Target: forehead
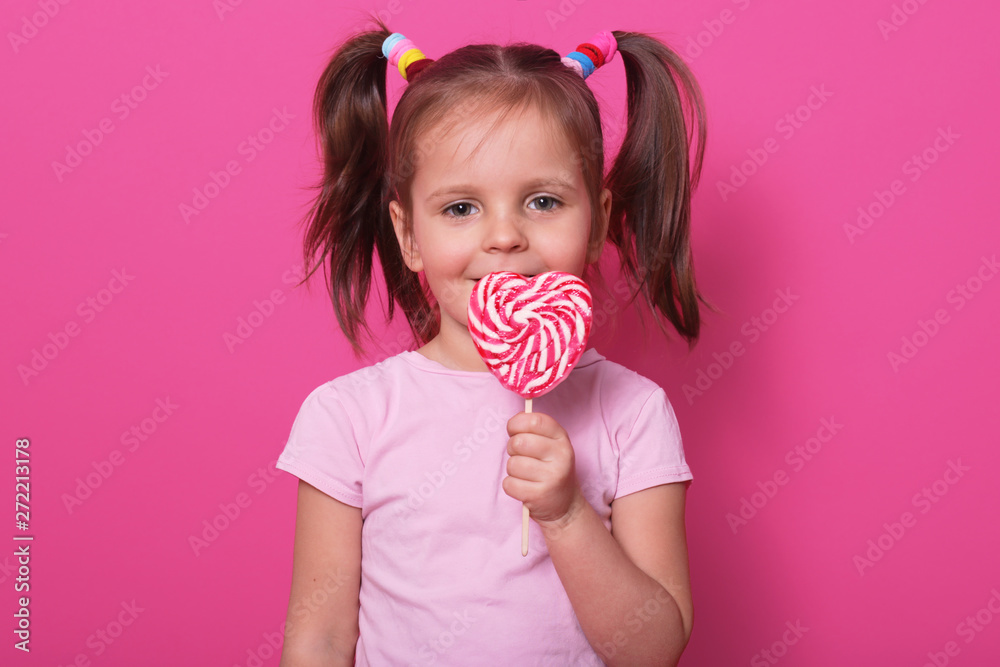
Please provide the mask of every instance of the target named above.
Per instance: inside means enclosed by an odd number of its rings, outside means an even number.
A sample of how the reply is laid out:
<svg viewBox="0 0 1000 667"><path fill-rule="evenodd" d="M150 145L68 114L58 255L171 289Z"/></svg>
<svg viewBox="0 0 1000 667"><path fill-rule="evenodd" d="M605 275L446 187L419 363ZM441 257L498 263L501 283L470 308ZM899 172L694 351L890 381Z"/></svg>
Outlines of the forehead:
<svg viewBox="0 0 1000 667"><path fill-rule="evenodd" d="M414 193L428 192L442 182L473 182L493 187L541 177L559 177L582 185L582 174L568 136L557 121L533 106L513 109L504 116L497 112L483 115L475 114L464 117L454 114L445 118L426 132L424 138L418 139L420 158L413 181Z"/></svg>

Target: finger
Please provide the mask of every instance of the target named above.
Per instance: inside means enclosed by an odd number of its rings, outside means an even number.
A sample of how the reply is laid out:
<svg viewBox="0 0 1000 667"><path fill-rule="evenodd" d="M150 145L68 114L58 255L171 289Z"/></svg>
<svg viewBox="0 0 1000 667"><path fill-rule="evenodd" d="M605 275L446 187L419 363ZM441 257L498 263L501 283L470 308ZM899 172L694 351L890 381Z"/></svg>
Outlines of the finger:
<svg viewBox="0 0 1000 667"><path fill-rule="evenodd" d="M535 412L530 413L522 412L513 416L507 423L508 435L513 436L519 433L531 433L553 439L564 436L566 432L557 421L547 414Z"/></svg>
<svg viewBox="0 0 1000 667"><path fill-rule="evenodd" d="M519 433L508 440L507 453L511 456L524 456L546 461L554 459L556 453L554 447L557 441L553 439L538 435L530 433Z"/></svg>
<svg viewBox="0 0 1000 667"><path fill-rule="evenodd" d="M502 481L502 488L508 496L523 503L534 501L537 497L539 486L537 482L522 480L512 476L507 476Z"/></svg>
<svg viewBox="0 0 1000 667"><path fill-rule="evenodd" d="M541 482L548 478L549 474L545 463L537 459L525 456L513 456L508 459L506 467L507 474L519 480L531 482Z"/></svg>

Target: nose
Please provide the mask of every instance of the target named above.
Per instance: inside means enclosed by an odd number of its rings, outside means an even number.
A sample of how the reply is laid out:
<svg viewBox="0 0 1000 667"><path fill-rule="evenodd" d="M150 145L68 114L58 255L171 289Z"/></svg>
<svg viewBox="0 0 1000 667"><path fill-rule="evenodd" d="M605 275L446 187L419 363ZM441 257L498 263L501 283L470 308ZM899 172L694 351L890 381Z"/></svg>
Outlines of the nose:
<svg viewBox="0 0 1000 667"><path fill-rule="evenodd" d="M513 214L502 213L493 217L487 223L487 228L483 248L489 252L520 252L527 248L527 239L519 222Z"/></svg>

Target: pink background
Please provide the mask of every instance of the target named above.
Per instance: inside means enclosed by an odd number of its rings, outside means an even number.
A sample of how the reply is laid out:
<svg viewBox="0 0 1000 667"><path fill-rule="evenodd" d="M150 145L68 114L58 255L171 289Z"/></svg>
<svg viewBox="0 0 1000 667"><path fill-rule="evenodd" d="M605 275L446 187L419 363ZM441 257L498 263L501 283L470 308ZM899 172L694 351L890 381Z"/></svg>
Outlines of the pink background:
<svg viewBox="0 0 1000 667"><path fill-rule="evenodd" d="M290 587L296 479L272 468L303 398L322 382L400 351L398 322L368 360L353 359L318 280L310 290L292 288L300 254L298 221L308 204L317 166L309 115L313 87L332 49L374 8L433 57L474 41L533 41L566 53L601 28L653 31L683 52L706 92L710 135L703 180L694 203L693 241L699 285L722 313L705 312L704 335L695 350L636 333L632 312L594 335L599 351L663 384L676 409L693 473L687 518L696 619L685 665L987 665L1000 656L997 401L1000 280L989 262L1000 249L995 191L997 134L995 3L729 1L600 3L593 1L387 3L242 2L219 14L221 2L142 3L11 0L2 9L3 217L0 222L2 439L9 456L0 491L8 504L9 546L0 551L3 665L275 665ZM31 656L12 649L15 608L14 442L31 439ZM603 105L611 145L621 136L625 74L618 59L589 80ZM224 184L197 215L183 216L214 175ZM214 521L223 528L196 551L190 541ZM79 145L86 154L61 173L53 166ZM89 474L89 497L66 507ZM873 216L855 234L860 206ZM402 81L391 75L393 104ZM243 143L259 134L261 151Z"/></svg>

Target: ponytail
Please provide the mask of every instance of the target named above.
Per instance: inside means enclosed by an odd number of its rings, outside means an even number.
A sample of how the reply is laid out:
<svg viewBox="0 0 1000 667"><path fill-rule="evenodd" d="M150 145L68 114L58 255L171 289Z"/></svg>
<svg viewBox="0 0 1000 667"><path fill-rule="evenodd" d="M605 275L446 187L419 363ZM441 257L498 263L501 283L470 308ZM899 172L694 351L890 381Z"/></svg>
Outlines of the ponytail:
<svg viewBox="0 0 1000 667"><path fill-rule="evenodd" d="M657 39L641 33L614 31L617 46L625 67L627 91L627 129L619 151L608 175L608 187L612 193L608 238L617 247L623 271L635 287L632 300L641 293L655 316L657 309L693 347L700 330L699 300L714 309L697 290L690 247L690 199L700 175L706 135L704 106L700 89L691 72L680 57ZM692 142L696 145L693 160L689 157ZM661 320L656 318L661 329L665 329Z"/></svg>
<svg viewBox="0 0 1000 667"><path fill-rule="evenodd" d="M391 321L396 301L403 308L416 339L425 340L430 329L436 324L417 275L406 269L387 209L388 153L388 126L386 96L386 60L381 51L384 40L392 33L378 20L380 29L357 34L340 46L323 72L314 94L313 119L322 154L323 176L307 218L303 246L304 282L323 264L328 292L339 324L357 356L362 350L361 335L372 336L364 315L371 289L374 255L377 251L389 298L386 316Z"/></svg>
<svg viewBox="0 0 1000 667"><path fill-rule="evenodd" d="M313 115L325 171L308 215L303 247L304 283L322 264L335 315L356 356L363 352L362 336L373 337L364 314L371 294L376 252L384 279L386 319L391 322L396 306L404 312L416 344L426 343L439 331L439 313L419 275L405 265L389 211L389 200L396 197L410 213L409 190L416 158L422 153L416 137L456 111L457 106L474 89L485 108L510 108L519 103L548 99L569 136L583 147L600 143L600 120L596 100L581 78L560 61L553 50L533 45L469 45L452 52L414 72L396 108L390 134L386 98L387 59L381 49L391 31L376 17L377 29L356 34L340 46L323 72L315 91ZM624 140L605 181L613 196L607 238L617 247L623 272L634 289L632 300L641 294L665 334L663 316L693 347L700 330L699 301L714 309L696 289L689 239L691 195L700 175L705 139L705 116L700 89L683 60L656 38L640 33L616 31L614 35L626 71L628 120ZM604 156L588 152L582 165L592 197L598 192Z"/></svg>

